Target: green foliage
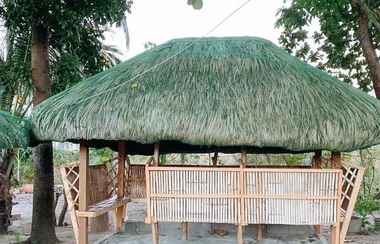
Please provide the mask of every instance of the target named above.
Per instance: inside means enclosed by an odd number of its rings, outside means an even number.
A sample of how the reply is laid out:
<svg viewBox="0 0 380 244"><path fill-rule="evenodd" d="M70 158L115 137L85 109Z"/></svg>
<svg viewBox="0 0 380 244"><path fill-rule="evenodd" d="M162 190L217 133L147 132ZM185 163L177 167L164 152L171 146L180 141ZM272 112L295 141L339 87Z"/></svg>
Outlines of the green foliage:
<svg viewBox="0 0 380 244"><path fill-rule="evenodd" d="M111 24L123 22L126 11L130 11L132 1L126 0L94 1L51 0L41 1L19 0L1 0L0 5L0 17L5 23L7 30L7 54L0 63L0 78L0 109L11 111L23 116L30 106L32 89L30 59L31 61L31 25L33 18L37 22L48 27L49 33L49 45L50 77L53 82L53 93L57 93L71 86L85 77L94 74L112 66L119 61L115 54L119 52L113 47L103 45L103 34ZM15 97L19 97L20 103L15 107L12 103Z"/></svg>
<svg viewBox="0 0 380 244"><path fill-rule="evenodd" d="M202 9L203 5L203 0L187 0L187 4L192 6L195 10L199 10Z"/></svg>
<svg viewBox="0 0 380 244"><path fill-rule="evenodd" d="M368 66L364 60L358 37L358 14L351 5L353 1L345 0L339 0L335 1L327 0L285 0L285 6L279 10L279 18L277 22L277 27L282 27L282 33L279 41L287 50L303 60L316 64L321 69L333 74L337 77L346 82L351 83L357 82L363 91L368 91L372 89ZM370 1L364 1L372 16L370 19L370 32L374 43L375 49L379 49L380 45L380 29L376 29L376 24L380 23L380 0L372 0ZM317 22L320 28L316 30L312 28Z"/></svg>
<svg viewBox="0 0 380 244"><path fill-rule="evenodd" d="M379 200L375 198L375 197L380 186L380 181L378 181L379 173L376 168L374 164L378 161L375 155L377 151L373 152L370 150L361 150L360 153L360 165L366 167L366 171L363 180L362 187L359 193L357 202L354 208L361 218L364 225L368 224L367 217L372 212L380 209L380 205Z"/></svg>
<svg viewBox="0 0 380 244"><path fill-rule="evenodd" d="M26 183L32 183L34 176L34 169L32 157L32 148L27 148L18 150L16 157L17 165L19 165L19 169L15 168L20 171L20 182L16 182L20 185ZM79 161L79 154L78 150L62 150L54 149L53 153L54 165L56 167L73 162ZM89 157L90 157L90 164L93 165L101 164L102 163L113 158L113 152L109 149L91 149Z"/></svg>
<svg viewBox="0 0 380 244"><path fill-rule="evenodd" d="M107 148L103 148L105 149L90 149L90 164L92 165L96 165L101 164L104 162L113 158L113 151Z"/></svg>
<svg viewBox="0 0 380 244"><path fill-rule="evenodd" d="M356 212L359 214L362 219L366 219L366 217L374 211L378 210L380 209L379 202L378 200L374 198L374 195L367 194L363 194L363 192L361 192L361 193L358 197L358 199L355 208Z"/></svg>

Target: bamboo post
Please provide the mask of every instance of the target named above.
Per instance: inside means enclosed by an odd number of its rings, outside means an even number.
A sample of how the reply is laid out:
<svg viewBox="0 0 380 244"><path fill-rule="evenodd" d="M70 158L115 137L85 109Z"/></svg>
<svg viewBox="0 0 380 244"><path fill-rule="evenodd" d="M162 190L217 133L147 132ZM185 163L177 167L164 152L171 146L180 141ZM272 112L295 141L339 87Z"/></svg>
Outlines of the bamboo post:
<svg viewBox="0 0 380 244"><path fill-rule="evenodd" d="M340 216L341 218L340 199L342 192L342 172L340 172L338 178L338 195L337 193L338 198L336 201L336 222L335 224L331 226L330 243L333 244L343 244L343 242L340 242L340 237L341 221Z"/></svg>
<svg viewBox="0 0 380 244"><path fill-rule="evenodd" d="M244 236L243 230L243 226L245 223L245 211L246 211L244 202L245 200L243 196L244 196L246 192L245 189L245 181L244 179L245 175L244 168L246 167L247 161L247 155L245 151L242 151L241 155L240 170L240 215L238 227L237 232L237 242L238 244L242 244L244 243L243 234Z"/></svg>
<svg viewBox="0 0 380 244"><path fill-rule="evenodd" d="M313 161L312 168L321 169L322 167L322 152L323 151L319 150L317 151L316 151L313 157ZM314 230L317 237L320 238L321 232L321 225L314 225Z"/></svg>
<svg viewBox="0 0 380 244"><path fill-rule="evenodd" d="M88 176L89 154L89 149L87 145L82 142L80 144L80 153L79 176L79 211L86 211L88 206L88 191L87 187L88 181ZM79 226L79 244L87 244L88 242L88 218L86 217L80 217L78 218Z"/></svg>
<svg viewBox="0 0 380 244"><path fill-rule="evenodd" d="M257 227L256 234L256 240L260 241L261 240L263 239L263 225L261 224L257 224L256 227Z"/></svg>
<svg viewBox="0 0 380 244"><path fill-rule="evenodd" d="M153 218L152 223L152 234L153 244L158 244L159 242L159 231L158 224L155 218L154 220ZM159 148L159 144L157 143L155 144L154 145L154 150L153 165L155 166L159 166L160 161L159 157L160 155Z"/></svg>
<svg viewBox="0 0 380 244"><path fill-rule="evenodd" d="M331 167L335 169L341 169L342 165L342 161L341 154L340 152L331 152Z"/></svg>
<svg viewBox="0 0 380 244"><path fill-rule="evenodd" d="M126 143L124 142L119 142L118 147L118 155L117 176L117 198L119 199L123 199L125 195L125 172L126 150ZM116 221L116 232L120 232L123 231L124 213L125 213L124 209L124 205L115 209Z"/></svg>
<svg viewBox="0 0 380 244"><path fill-rule="evenodd" d="M160 161L159 158L159 144L157 143L155 144L154 145L154 152L153 165L155 166L159 166Z"/></svg>
<svg viewBox="0 0 380 244"><path fill-rule="evenodd" d="M182 240L188 240L188 238L189 226L187 222L184 222L182 223L181 224Z"/></svg>

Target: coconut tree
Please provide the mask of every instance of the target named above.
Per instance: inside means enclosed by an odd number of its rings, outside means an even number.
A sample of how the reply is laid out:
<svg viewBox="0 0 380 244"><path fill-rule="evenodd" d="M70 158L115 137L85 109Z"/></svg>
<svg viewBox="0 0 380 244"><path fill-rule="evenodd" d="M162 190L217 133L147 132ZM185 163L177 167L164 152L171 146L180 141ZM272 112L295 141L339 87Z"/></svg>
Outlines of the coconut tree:
<svg viewBox="0 0 380 244"><path fill-rule="evenodd" d="M2 107L24 115L32 105L36 106L51 94L58 92L69 87L84 77L95 73L109 67L118 62L116 49L111 46L107 46L102 43L104 33L112 23L120 22L126 31L125 11L130 9L131 1L112 1L112 3L99 3L93 8L94 2L78 3L74 1L14 1L2 0L0 4L0 16L4 21L8 32L5 51L7 58L3 59L0 68L5 71L0 77ZM34 187L35 191L33 204L34 205L31 243L52 243L56 241L54 230L54 216L53 211L45 211L49 209L53 210L53 176L52 149L51 143L46 143L34 148L35 176Z"/></svg>

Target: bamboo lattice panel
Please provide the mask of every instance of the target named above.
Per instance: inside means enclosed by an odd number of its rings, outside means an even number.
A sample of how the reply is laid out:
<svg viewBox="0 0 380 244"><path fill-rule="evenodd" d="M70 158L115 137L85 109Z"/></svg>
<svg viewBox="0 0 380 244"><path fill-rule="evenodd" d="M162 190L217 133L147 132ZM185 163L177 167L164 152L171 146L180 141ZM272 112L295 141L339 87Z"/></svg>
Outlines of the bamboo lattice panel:
<svg viewBox="0 0 380 244"><path fill-rule="evenodd" d="M149 178L147 182L148 218L154 222L200 222L246 224L296 224L303 225L326 224L335 224L337 220L337 215L339 199L339 183L341 176L341 170L290 169L272 169L220 168L204 167L200 168L182 167L153 167L147 166L146 171Z"/></svg>
<svg viewBox="0 0 380 244"><path fill-rule="evenodd" d="M336 170L320 170L306 169L298 170L294 169L290 170L256 169L244 169L245 183L244 205L247 212L247 224L276 224L299 225L309 225L324 224L328 225L336 223L339 197L338 189L340 176L340 171Z"/></svg>
<svg viewBox="0 0 380 244"><path fill-rule="evenodd" d="M340 237L343 244L345 238L350 222L354 209L357 198L359 191L363 178L365 172L365 168L360 167L356 166L344 165L342 168L343 172L342 181L343 179L342 185L342 189L340 203L340 212L342 220L342 225Z"/></svg>

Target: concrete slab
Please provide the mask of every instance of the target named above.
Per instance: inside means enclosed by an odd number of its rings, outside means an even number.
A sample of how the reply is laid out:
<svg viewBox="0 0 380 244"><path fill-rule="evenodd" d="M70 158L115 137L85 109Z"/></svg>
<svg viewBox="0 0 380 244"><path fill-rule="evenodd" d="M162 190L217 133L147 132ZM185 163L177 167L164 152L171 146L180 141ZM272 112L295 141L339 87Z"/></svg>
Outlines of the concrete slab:
<svg viewBox="0 0 380 244"><path fill-rule="evenodd" d="M222 236L215 234L210 234L210 224L196 223L190 223L189 240L185 241L181 240L181 236L180 225L177 223L162 223L159 225L160 233L160 244L171 244L175 243L182 244L194 243L201 244L229 244L236 243L236 227L233 225L217 225L217 229L223 229L226 231L226 235ZM265 233L265 239L257 242L254 238L255 226L250 225L245 227L244 236L245 244L306 244L310 243L315 244L327 244L328 242L325 238L317 239L313 233L312 227L307 226L294 226L274 225L268 226L268 227ZM128 222L125 227L125 233L115 234L104 240L97 242L99 244L141 244L152 243L151 226L140 222Z"/></svg>

